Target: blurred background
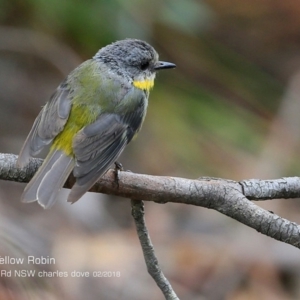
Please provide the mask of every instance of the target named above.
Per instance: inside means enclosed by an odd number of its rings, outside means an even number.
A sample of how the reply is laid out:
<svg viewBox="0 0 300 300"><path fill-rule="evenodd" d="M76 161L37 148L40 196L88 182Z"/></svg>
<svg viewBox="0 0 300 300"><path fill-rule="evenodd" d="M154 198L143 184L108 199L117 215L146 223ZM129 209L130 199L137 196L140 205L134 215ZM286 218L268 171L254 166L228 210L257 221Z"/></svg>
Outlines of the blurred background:
<svg viewBox="0 0 300 300"><path fill-rule="evenodd" d="M253 178L267 179L300 175L300 100L300 2L295 0L226 0L192 0L114 1L94 0L84 1L0 0L0 152L18 154L38 112L67 74L79 64L92 56L103 46L116 40L131 37L146 40L160 53L160 59L177 63L177 69L160 73L150 97L149 109L145 123L138 138L130 144L120 159L125 169L147 174L197 178L201 176L211 176L239 180ZM0 270L29 270L44 271L51 276L0 277L0 299L163 299L162 295L147 272L131 216L130 200L90 193L73 206L66 203L67 191L62 191L60 201L50 210L45 211L35 203L27 205L21 204L19 200L25 184L0 181L0 257L26 258L30 256L55 258L55 264L37 265L18 265L0 264ZM185 300L204 299L215 300L300 299L300 254L298 249L271 239L215 211L183 205L146 203L146 221L162 268L180 298ZM260 205L289 220L300 223L300 208L298 199L266 201ZM93 277L95 271L111 271L111 278ZM88 277L71 277L73 271L90 273ZM56 277L54 271L68 272L68 278Z"/></svg>

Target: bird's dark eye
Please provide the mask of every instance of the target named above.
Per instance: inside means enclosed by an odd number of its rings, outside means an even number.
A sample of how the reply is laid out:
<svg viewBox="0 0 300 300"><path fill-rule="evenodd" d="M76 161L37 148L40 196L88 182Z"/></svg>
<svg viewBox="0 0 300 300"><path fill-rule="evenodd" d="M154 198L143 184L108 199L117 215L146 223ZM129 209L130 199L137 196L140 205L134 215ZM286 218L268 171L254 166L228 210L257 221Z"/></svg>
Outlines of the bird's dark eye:
<svg viewBox="0 0 300 300"><path fill-rule="evenodd" d="M146 70L149 66L149 62L143 62L141 65L141 70L144 70L142 71Z"/></svg>

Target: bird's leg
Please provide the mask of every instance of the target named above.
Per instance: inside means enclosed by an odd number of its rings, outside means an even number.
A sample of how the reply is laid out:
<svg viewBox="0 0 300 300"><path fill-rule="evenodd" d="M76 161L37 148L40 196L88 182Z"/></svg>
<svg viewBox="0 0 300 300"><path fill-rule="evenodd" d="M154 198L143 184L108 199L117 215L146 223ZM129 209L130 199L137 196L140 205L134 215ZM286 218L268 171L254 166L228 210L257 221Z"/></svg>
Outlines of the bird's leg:
<svg viewBox="0 0 300 300"><path fill-rule="evenodd" d="M118 189L119 187L119 171L123 171L124 170L122 164L119 162L117 161L114 163L115 165L114 171L115 175L115 181L114 181L117 186Z"/></svg>

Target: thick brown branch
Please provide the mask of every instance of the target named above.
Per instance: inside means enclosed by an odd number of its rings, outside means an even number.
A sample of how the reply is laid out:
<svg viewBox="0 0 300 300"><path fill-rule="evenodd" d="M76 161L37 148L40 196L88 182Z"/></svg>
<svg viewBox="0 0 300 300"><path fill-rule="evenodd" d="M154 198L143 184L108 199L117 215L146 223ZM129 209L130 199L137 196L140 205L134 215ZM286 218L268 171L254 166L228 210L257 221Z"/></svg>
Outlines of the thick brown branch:
<svg viewBox="0 0 300 300"><path fill-rule="evenodd" d="M258 200L278 198L294 198L300 196L300 181L298 177L294 177L268 181L258 180L250 180L239 182L213 178L204 178L196 180L192 180L181 178L144 175L127 172L119 172L119 178L118 185L115 184L115 176L113 170L109 170L90 191L122 196L131 199L140 199L162 203L170 202L188 204L214 209L266 235L300 248L300 227L296 224L267 211L259 207L246 198ZM38 159L32 159L27 167L21 170L16 167L16 162L17 156L9 154L0 154L0 179L24 182L28 182L36 171L42 161ZM65 187L70 188L74 182L74 178L70 177L66 183Z"/></svg>

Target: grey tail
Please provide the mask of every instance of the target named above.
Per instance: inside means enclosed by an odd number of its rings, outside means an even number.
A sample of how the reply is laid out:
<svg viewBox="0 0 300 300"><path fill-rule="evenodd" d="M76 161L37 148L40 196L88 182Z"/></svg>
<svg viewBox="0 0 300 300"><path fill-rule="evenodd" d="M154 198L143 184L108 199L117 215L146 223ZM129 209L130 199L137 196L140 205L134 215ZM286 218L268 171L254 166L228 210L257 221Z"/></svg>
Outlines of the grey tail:
<svg viewBox="0 0 300 300"><path fill-rule="evenodd" d="M26 187L23 193L21 198L22 202L32 202L37 201L44 208L50 208L55 202L57 198L58 193L63 186L69 175L72 171L75 163L73 158L65 154L60 150L52 150L48 155L42 165Z"/></svg>
<svg viewBox="0 0 300 300"><path fill-rule="evenodd" d="M69 194L68 199L67 201L72 203L73 204L79 200L94 184L97 180L91 184L82 186L80 186L77 181L73 186Z"/></svg>

